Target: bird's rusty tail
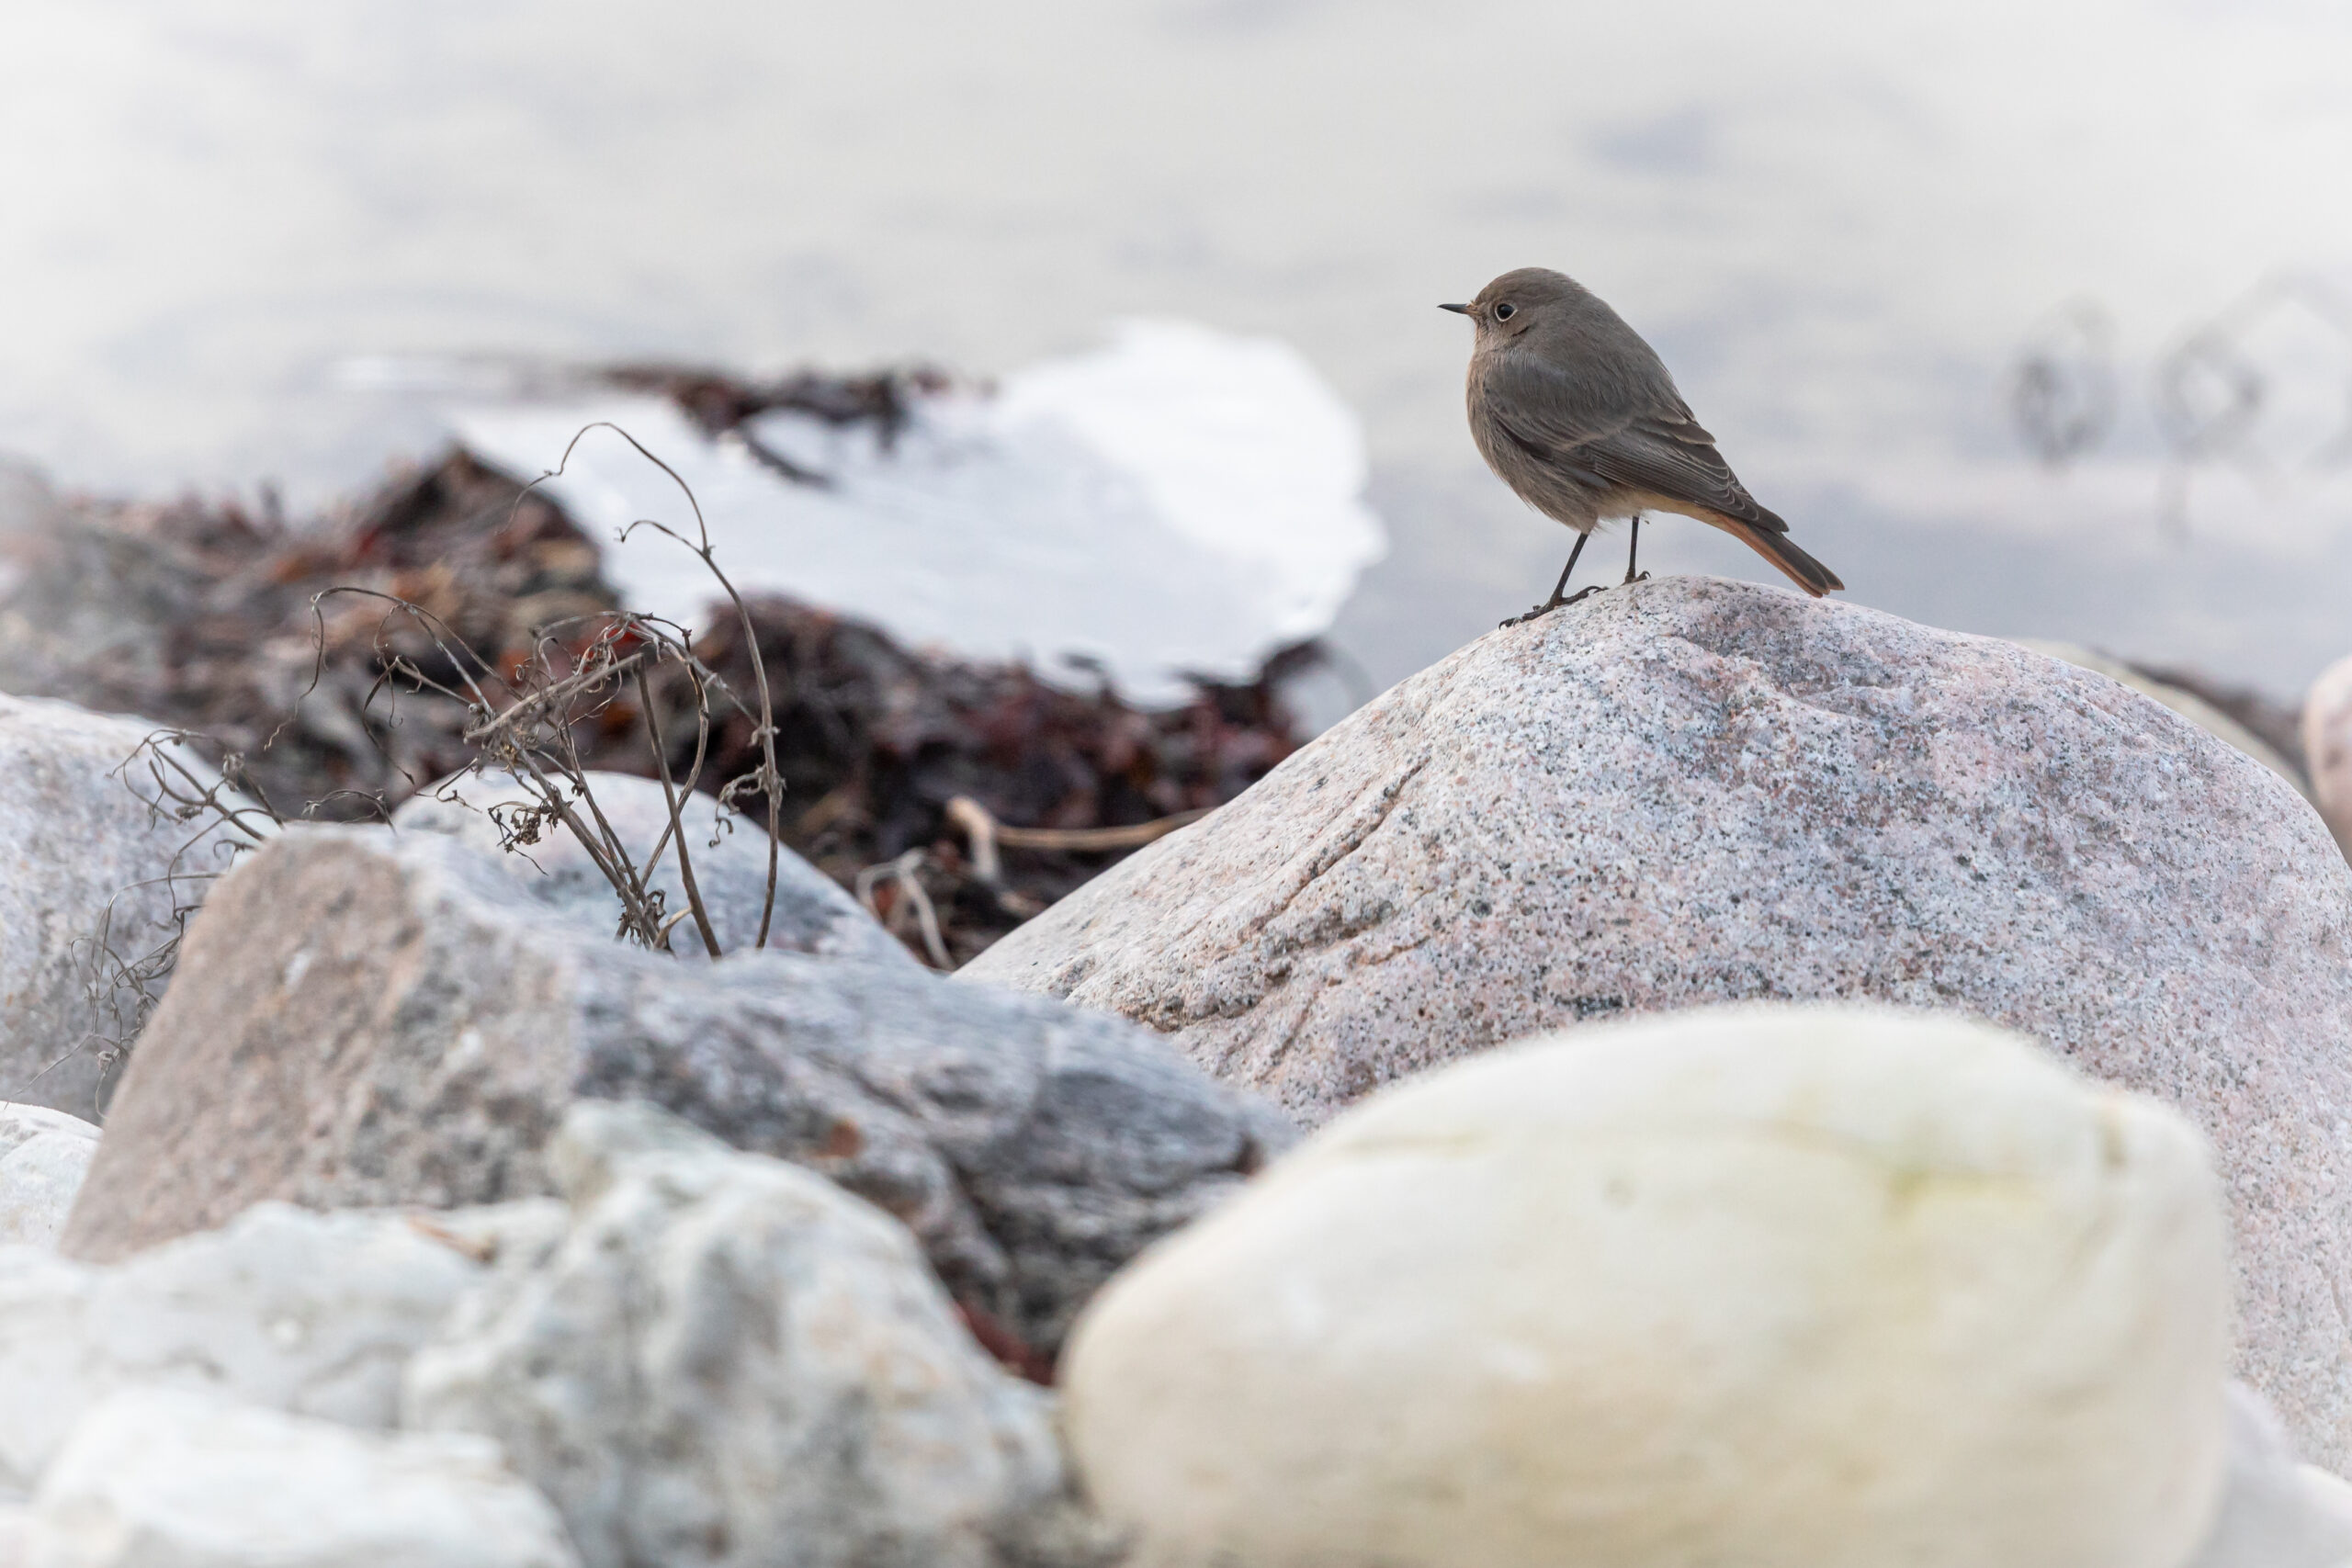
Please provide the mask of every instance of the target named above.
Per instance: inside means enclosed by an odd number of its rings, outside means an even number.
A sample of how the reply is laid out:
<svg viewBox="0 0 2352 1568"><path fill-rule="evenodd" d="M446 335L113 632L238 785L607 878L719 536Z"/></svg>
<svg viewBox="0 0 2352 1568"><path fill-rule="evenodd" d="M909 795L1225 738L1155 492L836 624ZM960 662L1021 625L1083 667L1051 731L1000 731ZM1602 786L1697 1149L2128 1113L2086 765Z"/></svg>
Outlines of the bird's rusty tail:
<svg viewBox="0 0 2352 1568"><path fill-rule="evenodd" d="M1846 586L1835 572L1790 541L1784 534L1769 531L1753 524L1717 513L1704 519L1743 541L1772 563L1804 591L1816 598Z"/></svg>

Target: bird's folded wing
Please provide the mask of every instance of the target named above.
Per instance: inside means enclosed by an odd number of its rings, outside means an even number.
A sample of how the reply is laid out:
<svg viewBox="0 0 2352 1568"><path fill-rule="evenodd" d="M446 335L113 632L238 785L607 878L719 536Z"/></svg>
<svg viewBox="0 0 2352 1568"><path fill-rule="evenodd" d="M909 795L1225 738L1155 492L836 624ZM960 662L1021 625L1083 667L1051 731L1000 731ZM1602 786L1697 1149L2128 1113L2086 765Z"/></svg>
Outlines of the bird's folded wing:
<svg viewBox="0 0 2352 1568"><path fill-rule="evenodd" d="M1576 460L1630 490L1649 491L1668 499L1693 502L1735 520L1771 533L1787 533L1787 523L1755 502L1711 444L1687 442L1642 422L1630 430L1584 448Z"/></svg>
<svg viewBox="0 0 2352 1568"><path fill-rule="evenodd" d="M1591 385L1536 360L1522 359L1498 364L1489 375L1487 407L1512 439L1553 462L1589 473L1611 484L1694 504L1772 533L1787 533L1787 524L1749 496L1683 401L1670 391L1642 394L1623 386Z"/></svg>

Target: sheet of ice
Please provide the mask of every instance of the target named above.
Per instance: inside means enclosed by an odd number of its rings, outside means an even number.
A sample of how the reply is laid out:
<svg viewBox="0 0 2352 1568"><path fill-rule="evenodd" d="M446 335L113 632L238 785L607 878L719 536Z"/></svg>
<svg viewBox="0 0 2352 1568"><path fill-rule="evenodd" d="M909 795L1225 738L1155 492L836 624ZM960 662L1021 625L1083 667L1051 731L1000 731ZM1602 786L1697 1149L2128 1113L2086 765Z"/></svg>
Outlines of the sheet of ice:
<svg viewBox="0 0 2352 1568"><path fill-rule="evenodd" d="M1385 531L1361 499L1367 466L1358 422L1301 355L1287 345L1171 321L1122 322L1103 349L1016 372L994 394L962 392L919 400L914 420L887 452L868 428L834 429L798 413L764 414L752 428L761 444L831 479L826 488L793 483L763 466L741 442L710 441L664 400L616 395L576 403L466 408L451 417L459 440L481 460L526 480L557 467L575 434L597 420L621 426L693 486L719 562L741 589L778 592L879 625L905 642L979 659L1028 660L1048 680L1086 681L1097 664L1127 697L1148 704L1182 699L1187 673L1245 679L1275 649L1325 630L1363 570L1386 552ZM673 481L609 431L589 431L548 488L583 526L609 540L644 517L693 536L694 517ZM643 527L607 546L607 575L631 607L695 626L707 615L715 587L698 561L676 542Z"/></svg>

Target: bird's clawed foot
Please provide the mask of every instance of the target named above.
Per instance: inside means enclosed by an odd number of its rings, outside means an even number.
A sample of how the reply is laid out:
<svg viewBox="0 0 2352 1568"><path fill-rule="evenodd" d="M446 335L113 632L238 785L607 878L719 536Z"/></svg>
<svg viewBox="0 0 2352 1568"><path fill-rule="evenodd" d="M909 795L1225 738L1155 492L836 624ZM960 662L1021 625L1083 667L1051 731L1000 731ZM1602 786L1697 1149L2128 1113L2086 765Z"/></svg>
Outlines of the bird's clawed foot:
<svg viewBox="0 0 2352 1568"><path fill-rule="evenodd" d="M1648 581L1652 575L1645 570L1637 574L1630 573L1623 579L1619 586L1630 585L1635 582Z"/></svg>
<svg viewBox="0 0 2352 1568"><path fill-rule="evenodd" d="M1591 595L1604 591L1604 585L1595 584L1564 598L1556 597L1524 613L1498 623L1498 629L1502 629L1532 622L1560 608L1574 604Z"/></svg>

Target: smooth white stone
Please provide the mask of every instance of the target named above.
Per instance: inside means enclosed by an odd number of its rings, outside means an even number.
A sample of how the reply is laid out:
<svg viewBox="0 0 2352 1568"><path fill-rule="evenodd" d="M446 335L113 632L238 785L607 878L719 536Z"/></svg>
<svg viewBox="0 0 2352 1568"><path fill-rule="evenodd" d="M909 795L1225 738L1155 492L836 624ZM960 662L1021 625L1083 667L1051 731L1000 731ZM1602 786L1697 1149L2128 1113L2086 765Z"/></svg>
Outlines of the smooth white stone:
<svg viewBox="0 0 2352 1568"><path fill-rule="evenodd" d="M1139 1533L1138 1564L1529 1568L1738 1563L1749 1568L2177 1568L2211 1523L2222 1486L2230 1297L2221 1198L2202 1140L2177 1112L2086 1082L2021 1037L1960 1019L1820 1005L1709 1010L1535 1040L1396 1088L1341 1117L1237 1198L1117 1276L1080 1320L1064 1362L1066 1426L1085 1486L1113 1524Z"/></svg>

